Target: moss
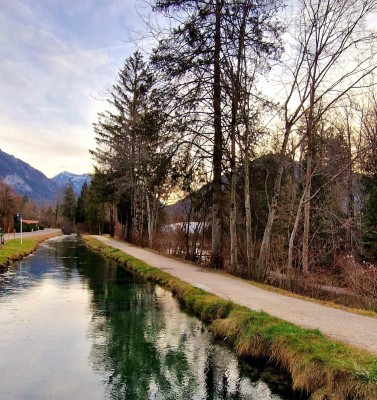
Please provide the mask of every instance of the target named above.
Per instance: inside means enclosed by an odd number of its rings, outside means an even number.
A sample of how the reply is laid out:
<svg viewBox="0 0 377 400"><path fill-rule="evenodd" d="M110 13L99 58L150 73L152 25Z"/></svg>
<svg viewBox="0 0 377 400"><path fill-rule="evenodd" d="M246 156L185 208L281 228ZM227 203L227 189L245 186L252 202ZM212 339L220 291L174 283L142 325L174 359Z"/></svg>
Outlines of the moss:
<svg viewBox="0 0 377 400"><path fill-rule="evenodd" d="M186 283L138 260L91 237L85 237L86 243L93 249L101 252L106 256L117 261L130 270L146 278L151 279L171 290L186 307L200 317L210 323L209 327L215 335L231 344L239 356L256 357L266 357L289 372L292 378L294 388L305 391L311 392L311 399L377 399L377 361L376 356L358 349L331 340L317 330L301 328L287 322L271 316L264 312L254 311L218 297Z"/></svg>

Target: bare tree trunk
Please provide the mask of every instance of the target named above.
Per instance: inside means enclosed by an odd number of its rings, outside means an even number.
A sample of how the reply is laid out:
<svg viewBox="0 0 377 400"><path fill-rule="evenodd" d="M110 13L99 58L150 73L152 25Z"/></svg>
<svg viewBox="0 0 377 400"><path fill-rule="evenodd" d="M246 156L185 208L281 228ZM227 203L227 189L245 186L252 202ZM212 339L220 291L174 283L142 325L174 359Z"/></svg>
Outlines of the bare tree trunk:
<svg viewBox="0 0 377 400"><path fill-rule="evenodd" d="M307 188L305 187L304 191L300 199L300 201L297 210L294 224L290 237L289 241L288 256L287 269L287 273L288 279L290 275L291 277L291 273L293 269L293 256L294 242L296 237L299 224L302 214L302 210L304 203L304 199L306 198L306 194Z"/></svg>
<svg viewBox="0 0 377 400"><path fill-rule="evenodd" d="M235 156L235 132L232 132L231 145L231 183L230 206L230 224L231 258L231 269L233 270L237 268L237 256L238 252L237 239L237 218L236 195L236 179Z"/></svg>
<svg viewBox="0 0 377 400"><path fill-rule="evenodd" d="M353 170L352 153L351 132L351 128L349 124L348 117L347 120L347 156L348 160L347 161L348 165L347 174L347 186L348 202L347 206L348 210L348 217L350 222L349 226L347 230L347 243L346 247L348 252L353 253L354 251L354 238L353 240L354 235L355 217L354 201L353 182Z"/></svg>
<svg viewBox="0 0 377 400"><path fill-rule="evenodd" d="M139 234L138 230L139 228L139 221L138 202L138 198L137 193L138 189L135 185L132 190L133 190L132 213L132 228L131 237L132 241L134 244L138 244L138 240Z"/></svg>
<svg viewBox="0 0 377 400"><path fill-rule="evenodd" d="M134 243L140 246L142 245L142 238L143 224L144 212L143 207L144 203L143 194L143 190L137 185L134 190L134 201L133 208L134 206L133 215L133 224L132 222L133 232L132 237Z"/></svg>
<svg viewBox="0 0 377 400"><path fill-rule="evenodd" d="M264 232L258 260L256 269L255 273L257 279L264 279L268 272L267 269L268 265L267 264L270 250L272 231L273 226L278 206L278 201L280 196L281 188L282 175L283 175L287 146L291 128L290 126L287 126L285 132L284 138L281 150L279 159L279 163L275 180L274 187L273 195L270 204L268 217Z"/></svg>
<svg viewBox="0 0 377 400"><path fill-rule="evenodd" d="M148 243L150 248L154 247L153 246L154 225L155 213L156 212L155 208L154 199L154 195L151 203L151 201L150 197L147 192L145 197L146 199L147 214L148 224L147 223L148 229Z"/></svg>
<svg viewBox="0 0 377 400"><path fill-rule="evenodd" d="M109 205L109 209L110 227L110 236L113 237L114 237L115 227L115 208L113 203L110 203Z"/></svg>
<svg viewBox="0 0 377 400"><path fill-rule="evenodd" d="M306 178L307 181L304 193L305 194L304 199L304 215L303 238L302 261L302 265L303 273L306 274L309 272L309 249L310 227L310 218L311 202L310 195L311 197L312 174L312 155L310 154L308 149L307 165ZM310 150L311 152L311 145Z"/></svg>
<svg viewBox="0 0 377 400"><path fill-rule="evenodd" d="M190 228L192 212L192 205L190 202L189 210L184 224L185 238L185 259L189 260L190 258Z"/></svg>
<svg viewBox="0 0 377 400"><path fill-rule="evenodd" d="M237 94L234 94L233 96L231 130L231 155L230 164L231 172L230 170L231 180L230 207L230 253L231 257L230 264L232 270L235 270L237 267L237 256L238 252L237 239L237 218L236 195L236 183L237 175L236 177L235 146L235 141L237 113L237 106L238 102L236 99Z"/></svg>
<svg viewBox="0 0 377 400"><path fill-rule="evenodd" d="M213 161L213 177L212 188L213 192L212 223L212 234L211 267L219 269L223 267L222 220L222 179L221 175L222 169L222 162L223 142L221 116L221 67L220 62L221 40L221 12L223 5L223 0L216 0L215 19L215 37L214 60L213 91L214 126L214 138Z"/></svg>
<svg viewBox="0 0 377 400"><path fill-rule="evenodd" d="M141 189L140 200L140 211L139 230L140 234L139 245L142 246L143 246L144 226L144 211L145 213L144 204L144 196L143 194L144 188Z"/></svg>
<svg viewBox="0 0 377 400"><path fill-rule="evenodd" d="M253 244L252 240L251 217L251 213L250 190L250 182L249 159L249 153L247 148L245 153L244 168L245 180L244 184L245 188L244 187L245 193L245 218L246 240L247 266L249 272L251 267L253 258Z"/></svg>
<svg viewBox="0 0 377 400"><path fill-rule="evenodd" d="M249 11L249 7L245 4L243 7L243 16L240 28L237 55L236 77L231 77L234 81L232 85L233 92L232 97L231 124L231 157L230 161L231 173L231 185L230 208L230 228L231 250L231 267L234 271L238 266L238 262L237 258L238 254L237 235L237 218L236 195L236 183L237 179L236 164L236 139L237 117L240 93L240 80L241 72L242 56L244 53L244 41L246 21L246 17Z"/></svg>
<svg viewBox="0 0 377 400"><path fill-rule="evenodd" d="M244 73L244 84L245 96L242 104L243 108L243 116L245 127L243 142L244 148L244 160L243 164L244 172L244 176L245 216L246 246L246 256L247 274L250 275L252 264L253 264L254 250L252 236L251 202L250 195L250 163L249 165L250 157L250 137L251 133L250 126L250 90L248 90L248 83L249 77L248 73L247 60L245 52L245 45L243 51Z"/></svg>
<svg viewBox="0 0 377 400"><path fill-rule="evenodd" d="M314 138L316 126L318 122L318 119L315 115L316 87L316 79L315 81L318 65L314 60L311 80L310 86L311 85L309 101L309 110L308 110L306 127L307 133L307 148L306 171L306 183L304 193L304 217L303 238L302 261L302 269L304 274L308 274L309 270L309 251L310 229L311 198L311 190L312 184L314 156L315 150Z"/></svg>

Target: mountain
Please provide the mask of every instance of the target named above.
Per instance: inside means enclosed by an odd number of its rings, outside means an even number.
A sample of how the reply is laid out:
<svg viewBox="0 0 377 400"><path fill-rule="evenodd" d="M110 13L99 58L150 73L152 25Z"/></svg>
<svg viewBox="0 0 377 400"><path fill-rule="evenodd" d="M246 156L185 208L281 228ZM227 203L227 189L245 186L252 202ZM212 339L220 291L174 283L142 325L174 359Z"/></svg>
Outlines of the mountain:
<svg viewBox="0 0 377 400"><path fill-rule="evenodd" d="M92 178L89 174L84 174L80 175L71 173L66 171L63 172L57 175L50 179L61 189L64 189L70 182L72 185L76 196L79 196L82 188L85 182L88 184L90 183Z"/></svg>
<svg viewBox="0 0 377 400"><path fill-rule="evenodd" d="M47 203L53 201L59 190L58 184L46 177L43 173L21 160L0 150L0 178L7 184L13 188L19 195L27 195L32 200L38 203Z"/></svg>
<svg viewBox="0 0 377 400"><path fill-rule="evenodd" d="M64 189L70 181L77 196L79 196L82 187L85 181L89 184L91 181L91 176L88 174L79 175L68 172L63 172L50 179L45 176L42 172L32 167L28 164L21 160L0 150L0 178L20 195L26 195L32 200L40 204L46 203L50 203L56 200L57 196L61 196Z"/></svg>

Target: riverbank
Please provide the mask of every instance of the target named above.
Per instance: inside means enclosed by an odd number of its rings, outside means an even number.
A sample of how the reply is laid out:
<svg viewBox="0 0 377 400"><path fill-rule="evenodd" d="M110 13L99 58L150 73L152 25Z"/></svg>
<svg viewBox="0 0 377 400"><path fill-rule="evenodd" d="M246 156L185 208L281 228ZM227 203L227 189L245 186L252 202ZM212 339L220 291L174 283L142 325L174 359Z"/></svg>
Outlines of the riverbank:
<svg viewBox="0 0 377 400"><path fill-rule="evenodd" d="M368 352L330 339L317 329L305 329L260 311L236 304L228 298L222 298L209 287L206 280L202 278L202 283L188 283L172 275L171 263L176 263L180 261L163 258L165 267L155 268L111 246L129 246L109 239L104 243L92 237L85 237L88 246L123 265L148 279L151 279L171 290L188 308L210 324L210 328L218 337L232 345L239 356L266 357L289 372L292 378L294 388L313 393L311 399L377 399L377 356ZM209 274L212 281L215 276L220 276L234 293L240 292L239 287L241 282L213 272L185 263L181 263L183 276L187 282L195 269L204 277ZM156 258L164 256L151 253ZM131 247L140 252L145 250ZM337 322L332 320L332 325ZM357 316L363 318L369 317Z"/></svg>
<svg viewBox="0 0 377 400"><path fill-rule="evenodd" d="M10 234L10 238L5 240L5 244L0 246L0 269L4 269L9 265L14 262L20 260L24 257L34 252L40 243L50 238L55 237L61 235L61 230L57 229L49 229L51 230L42 231L30 232L24 235L22 239L22 245L21 243L21 239L19 234L13 237Z"/></svg>

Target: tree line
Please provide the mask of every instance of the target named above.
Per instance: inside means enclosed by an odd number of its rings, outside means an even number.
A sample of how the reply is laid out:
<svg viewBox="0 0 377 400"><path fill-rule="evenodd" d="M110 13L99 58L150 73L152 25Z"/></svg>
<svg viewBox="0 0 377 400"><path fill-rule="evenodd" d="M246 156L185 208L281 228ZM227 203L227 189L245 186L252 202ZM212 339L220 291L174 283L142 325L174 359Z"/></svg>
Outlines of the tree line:
<svg viewBox="0 0 377 400"><path fill-rule="evenodd" d="M96 232L103 227L103 222L106 218L101 219L101 214L93 196L89 196L91 188L86 181L82 187L80 195L77 198L71 182L58 194L53 204L40 204L32 200L26 195L17 194L14 189L0 179L0 227L3 233L7 233L20 232L20 218L23 218L23 232L39 229L50 228L57 228L61 229L66 233L89 231Z"/></svg>
<svg viewBox="0 0 377 400"><path fill-rule="evenodd" d="M160 248L193 260L202 259L213 268L225 269L258 280L264 280L274 271L289 277L299 272L306 275L318 268L335 265L340 256L350 255L360 260L376 261L377 255L377 101L375 93L376 49L376 33L370 22L377 8L376 0L300 0L284 3L271 0L156 0L151 2L152 13L165 21L159 29L149 25L144 28L154 39L155 47L147 54L137 50L127 58L108 94L107 105L94 124L96 147L90 151L97 165L90 190L92 227L107 221L107 231L139 245ZM80 218L88 218L88 212Z"/></svg>

